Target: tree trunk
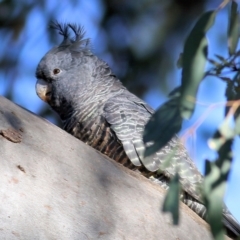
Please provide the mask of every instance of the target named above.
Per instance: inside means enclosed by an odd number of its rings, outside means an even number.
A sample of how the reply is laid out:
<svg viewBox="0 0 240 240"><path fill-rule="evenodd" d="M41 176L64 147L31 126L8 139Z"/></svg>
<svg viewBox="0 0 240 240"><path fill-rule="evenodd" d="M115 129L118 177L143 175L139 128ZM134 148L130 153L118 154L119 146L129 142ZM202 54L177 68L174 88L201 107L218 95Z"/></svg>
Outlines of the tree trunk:
<svg viewBox="0 0 240 240"><path fill-rule="evenodd" d="M165 191L159 186L137 173L127 169L108 158L47 121L18 106L4 98L0 96L0 167L1 171L0 180L0 239L79 239L102 239L117 240L162 239L201 240L211 239L208 225L184 204L180 204L180 226L172 226L170 216L162 213L161 209Z"/></svg>

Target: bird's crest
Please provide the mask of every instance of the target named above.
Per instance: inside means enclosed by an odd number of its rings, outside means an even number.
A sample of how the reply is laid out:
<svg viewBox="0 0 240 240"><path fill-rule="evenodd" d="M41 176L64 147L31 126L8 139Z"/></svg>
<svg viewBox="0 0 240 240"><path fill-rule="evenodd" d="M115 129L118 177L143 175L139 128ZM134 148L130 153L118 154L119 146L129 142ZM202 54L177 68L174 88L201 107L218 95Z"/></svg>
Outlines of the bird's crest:
<svg viewBox="0 0 240 240"><path fill-rule="evenodd" d="M82 26L78 25L79 24L64 23L60 23L56 21L52 22L51 21L50 27L58 31L60 35L62 35L64 39L63 40L61 44L58 46L67 47L71 49L69 50L80 52L78 51L89 50L90 40L89 38L84 38L85 32ZM71 33L71 29L74 34L74 37L72 37Z"/></svg>

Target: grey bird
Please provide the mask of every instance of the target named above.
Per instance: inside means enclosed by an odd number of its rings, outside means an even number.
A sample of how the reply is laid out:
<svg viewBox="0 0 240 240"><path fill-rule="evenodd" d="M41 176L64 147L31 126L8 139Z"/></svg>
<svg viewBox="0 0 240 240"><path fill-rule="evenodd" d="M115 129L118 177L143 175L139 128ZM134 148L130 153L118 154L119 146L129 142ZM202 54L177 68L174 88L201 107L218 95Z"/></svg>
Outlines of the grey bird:
<svg viewBox="0 0 240 240"><path fill-rule="evenodd" d="M199 187L203 181L203 177L197 169L184 147L177 136L172 138L165 147L150 157L144 158L144 151L146 147L143 141L143 133L145 125L151 117L154 111L149 105L128 91L116 77L107 64L92 53L89 44L89 39L84 39L84 31L80 26L73 24L62 24L55 22L50 26L59 32L64 38L62 43L58 46L50 50L41 60L37 67L36 74L37 81L36 86L36 91L39 97L50 105L52 109L58 113L63 123L64 130L111 158L128 168L139 171L145 176L154 179L163 187L167 189L169 185L169 180L174 176L176 168L178 171L183 190L181 198L183 202L204 219L206 219L206 209L202 201ZM240 235L240 227L238 223L226 207L224 205L223 212L223 222L229 236L235 237ZM174 154L172 164L161 171L157 171L163 162L165 158L177 145L177 150ZM71 31L75 37L71 37Z"/></svg>

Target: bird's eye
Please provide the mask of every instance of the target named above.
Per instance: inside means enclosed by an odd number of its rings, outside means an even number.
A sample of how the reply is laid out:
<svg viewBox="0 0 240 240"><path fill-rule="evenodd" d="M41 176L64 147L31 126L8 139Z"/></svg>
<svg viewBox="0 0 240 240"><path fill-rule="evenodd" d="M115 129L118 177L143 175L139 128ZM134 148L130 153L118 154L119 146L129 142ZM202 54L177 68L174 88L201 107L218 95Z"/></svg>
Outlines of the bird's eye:
<svg viewBox="0 0 240 240"><path fill-rule="evenodd" d="M59 68L55 68L53 71L54 75L56 75L60 73L60 69Z"/></svg>

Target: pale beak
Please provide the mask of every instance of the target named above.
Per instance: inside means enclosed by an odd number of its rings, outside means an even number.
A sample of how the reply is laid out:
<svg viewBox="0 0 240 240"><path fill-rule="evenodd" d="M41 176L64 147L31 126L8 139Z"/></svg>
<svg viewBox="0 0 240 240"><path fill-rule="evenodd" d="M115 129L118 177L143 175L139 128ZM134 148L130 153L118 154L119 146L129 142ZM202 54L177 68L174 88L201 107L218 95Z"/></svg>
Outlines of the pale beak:
<svg viewBox="0 0 240 240"><path fill-rule="evenodd" d="M46 102L49 102L51 100L51 96L52 86L51 84L41 79L38 79L35 86L36 92L40 99L41 99Z"/></svg>

